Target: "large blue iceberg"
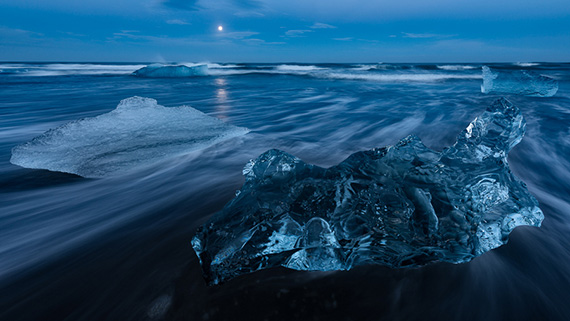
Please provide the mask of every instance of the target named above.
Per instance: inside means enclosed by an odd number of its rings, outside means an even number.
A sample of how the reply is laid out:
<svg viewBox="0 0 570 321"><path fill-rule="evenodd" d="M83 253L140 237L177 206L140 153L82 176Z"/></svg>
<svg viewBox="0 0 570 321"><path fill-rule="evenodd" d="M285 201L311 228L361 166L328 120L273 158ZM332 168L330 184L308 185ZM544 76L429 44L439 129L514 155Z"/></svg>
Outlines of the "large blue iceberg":
<svg viewBox="0 0 570 321"><path fill-rule="evenodd" d="M156 100L142 97L132 97L121 101L116 110L91 118L87 118L71 122L57 128L52 129L28 142L13 148L10 162L23 167L71 173L86 177L102 177L122 173L137 167L154 163L172 157L208 147L216 143L248 133L248 129L230 125L188 106L174 107L165 107L158 105Z"/></svg>
<svg viewBox="0 0 570 321"><path fill-rule="evenodd" d="M513 94L537 97L551 97L555 95L558 90L558 82L554 79L546 76L540 75L530 71L520 70L513 71L507 70L498 70L492 69L484 65L482 68L483 79L483 83L481 87L481 92L488 94Z"/></svg>
<svg viewBox="0 0 570 321"><path fill-rule="evenodd" d="M507 242L509 233L519 225L540 226L543 216L536 200L528 191L525 184L514 176L508 167L507 154L524 136L525 122L519 110L504 98L494 103L459 135L454 145L440 152L427 149L416 136L408 136L395 145L355 153L338 165L326 169L306 163L298 158L279 150L269 150L247 164L244 170L245 183L234 199L200 228L191 243L200 260L208 284L216 284L240 275L265 268L281 266L297 270L347 270L357 265L378 264L395 268L418 266L437 261L457 263L465 262Z"/></svg>
<svg viewBox="0 0 570 321"><path fill-rule="evenodd" d="M171 65L153 64L134 71L132 75L139 77L150 78L179 78L183 77L204 76L208 75L208 69L207 65L198 65L189 67L185 65Z"/></svg>

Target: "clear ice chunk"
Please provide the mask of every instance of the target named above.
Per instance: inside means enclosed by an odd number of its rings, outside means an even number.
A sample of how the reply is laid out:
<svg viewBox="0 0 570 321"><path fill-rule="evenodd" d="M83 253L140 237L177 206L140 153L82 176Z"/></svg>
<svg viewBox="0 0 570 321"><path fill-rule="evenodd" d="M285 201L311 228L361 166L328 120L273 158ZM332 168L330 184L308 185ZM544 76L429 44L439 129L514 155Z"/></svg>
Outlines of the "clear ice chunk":
<svg viewBox="0 0 570 321"><path fill-rule="evenodd" d="M132 75L139 77L150 78L174 78L185 77L200 76L204 76L208 75L208 69L207 65L198 65L189 67L185 65L171 65L153 64L148 66L144 67L133 72Z"/></svg>
<svg viewBox="0 0 570 321"><path fill-rule="evenodd" d="M23 167L71 173L86 177L101 177L121 173L136 167L154 163L161 160L205 148L227 139L246 134L248 129L230 125L188 106L174 107L165 107L157 104L157 100L140 97L132 97L121 101L115 110L95 117L78 120L50 130L28 142L13 148L10 162Z"/></svg>
<svg viewBox="0 0 570 321"><path fill-rule="evenodd" d="M203 269L204 276L209 284L216 284L240 275L262 269L279 266L300 270L347 270L357 265L377 264L396 268L418 266L437 261L457 263L466 262L483 253L506 243L510 232L518 225L540 226L544 216L536 200L528 191L525 184L514 176L508 166L506 155L524 136L525 122L519 110L502 97L478 117L459 135L454 145L439 152L426 148L416 136L406 137L395 145L355 153L338 165L326 169L306 163L298 158L279 150L269 150L247 164L244 169L245 183L234 199L197 231L192 243Z"/></svg>
<svg viewBox="0 0 570 321"><path fill-rule="evenodd" d="M520 70L513 71L492 69L487 66L482 66L483 82L481 88L481 92L487 94L513 94L538 97L551 97L555 95L558 90L558 82L554 79L546 76L540 75L530 71Z"/></svg>

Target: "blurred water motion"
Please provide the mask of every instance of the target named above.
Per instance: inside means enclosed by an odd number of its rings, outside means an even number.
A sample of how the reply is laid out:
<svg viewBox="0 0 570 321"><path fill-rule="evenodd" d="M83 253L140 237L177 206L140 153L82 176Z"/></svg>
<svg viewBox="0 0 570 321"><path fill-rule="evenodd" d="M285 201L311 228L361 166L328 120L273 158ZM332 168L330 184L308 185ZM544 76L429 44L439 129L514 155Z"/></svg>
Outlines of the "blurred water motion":
<svg viewBox="0 0 570 321"><path fill-rule="evenodd" d="M436 264L417 269L393 270L376 266L360 267L349 272L327 273L297 272L280 268L247 275L215 287L206 286L190 242L197 227L229 201L243 182L241 171L248 160L271 148L278 148L322 167L337 164L353 152L392 144L409 134L417 134L428 147L438 150L453 143L457 134L499 96L480 94L480 65L462 65L474 68L401 65L387 67L344 65L322 65L303 68L249 65L210 70L211 76L175 79L142 79L129 76L131 69L111 74L75 72L46 65L23 66L0 74L0 264L0 320L181 320L268 319L417 320L422 319L505 320L570 320L570 244L570 160L570 90L570 64L545 64L524 67L559 79L558 93L552 98L505 96L522 111L527 121L527 135L509 155L510 167L538 200L545 216L542 228L515 228L508 244L463 265ZM163 106L188 105L231 124L252 129L250 134L119 176L100 179L85 179L72 175L20 168L9 163L11 148L63 123L112 111L121 99L137 95L155 98ZM490 65L495 68L524 68L510 65ZM246 70L271 70L254 74Z"/></svg>

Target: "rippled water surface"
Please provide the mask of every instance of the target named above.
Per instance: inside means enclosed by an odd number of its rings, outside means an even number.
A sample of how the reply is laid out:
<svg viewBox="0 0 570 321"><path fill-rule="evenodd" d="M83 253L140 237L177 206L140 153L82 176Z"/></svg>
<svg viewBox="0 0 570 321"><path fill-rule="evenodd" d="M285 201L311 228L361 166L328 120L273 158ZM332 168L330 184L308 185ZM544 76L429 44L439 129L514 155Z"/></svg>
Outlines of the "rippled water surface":
<svg viewBox="0 0 570 321"><path fill-rule="evenodd" d="M243 182L241 171L247 161L274 147L321 166L335 165L354 152L392 144L410 134L417 134L428 147L439 150L453 143L457 134L499 96L481 94L481 64L390 65L384 64L324 65L297 65L209 64L206 75L186 78L138 78L129 75L146 64L44 64L0 63L0 320L279 320L381 320L441 319L446 320L570 320L570 168L570 64L491 64L498 69L527 69L558 79L560 91L552 98L539 98L510 95L504 96L520 108L527 121L527 136L508 154L511 168L538 200L545 216L542 228L522 227L515 229L507 245L487 253L466 264L434 264L421 268L396 270L378 266L360 267L347 272L300 272L279 268L250 274L215 287L206 286L190 242L197 227L226 204ZM151 97L165 107L188 105L228 123L252 130L249 134L108 178L86 179L70 174L20 168L9 163L12 148L69 121L99 115L113 110L122 99L134 96Z"/></svg>

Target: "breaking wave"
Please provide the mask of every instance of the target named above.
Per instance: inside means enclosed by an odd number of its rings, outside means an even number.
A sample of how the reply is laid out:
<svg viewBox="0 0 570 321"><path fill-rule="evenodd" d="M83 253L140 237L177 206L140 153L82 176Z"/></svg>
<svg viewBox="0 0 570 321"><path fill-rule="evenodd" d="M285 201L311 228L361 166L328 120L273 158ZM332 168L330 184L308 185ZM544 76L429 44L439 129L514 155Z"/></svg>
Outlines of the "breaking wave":
<svg viewBox="0 0 570 321"><path fill-rule="evenodd" d="M514 64L514 65L522 67L532 67L541 65L539 63L525 62L518 62Z"/></svg>
<svg viewBox="0 0 570 321"><path fill-rule="evenodd" d="M114 65L100 64L39 64L35 65L27 64L4 64L0 66L0 73L7 74L14 74L28 76L56 76L79 75L120 75L129 74L145 66L144 64L137 65L133 64L128 64L122 65L118 64Z"/></svg>
<svg viewBox="0 0 570 321"><path fill-rule="evenodd" d="M278 65L278 66L274 68L279 71L307 71L324 70L328 68L319 67L312 65Z"/></svg>
<svg viewBox="0 0 570 321"><path fill-rule="evenodd" d="M0 64L0 74L15 76L71 76L75 75L92 76L123 76L134 75L142 77L159 78L206 76L235 76L251 74L282 75L288 75L310 77L322 79L354 80L378 82L429 82L459 79L481 79L481 75L475 72L481 66L468 64L458 65L436 65L392 64L375 63L361 64L317 65L299 64L231 64L203 62L195 63L186 62L175 64L68 64L64 63L50 64Z"/></svg>
<svg viewBox="0 0 570 321"><path fill-rule="evenodd" d="M328 73L320 75L318 77L334 79L355 80L375 81L382 82L431 82L455 79L482 79L482 75L468 74L421 73L393 73L389 74L373 73L338 73Z"/></svg>
<svg viewBox="0 0 570 321"><path fill-rule="evenodd" d="M468 65L443 65L439 66L438 64L437 68L443 70L449 71L453 71L472 70L477 68L479 67Z"/></svg>

